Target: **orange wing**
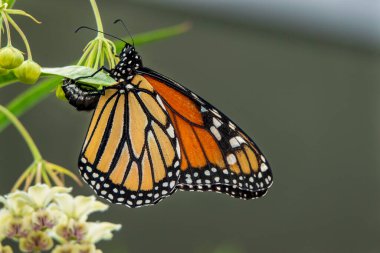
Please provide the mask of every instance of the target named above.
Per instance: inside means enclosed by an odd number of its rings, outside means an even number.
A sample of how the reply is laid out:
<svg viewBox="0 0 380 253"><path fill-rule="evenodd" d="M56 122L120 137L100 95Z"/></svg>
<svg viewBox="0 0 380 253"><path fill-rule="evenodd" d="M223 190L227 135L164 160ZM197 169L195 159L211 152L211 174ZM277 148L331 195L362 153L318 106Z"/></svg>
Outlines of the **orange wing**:
<svg viewBox="0 0 380 253"><path fill-rule="evenodd" d="M183 190L214 191L225 193L237 198L248 199L256 198L264 195L272 183L273 177L270 167L263 155L251 139L227 117L201 98L179 84L145 67L140 73L161 97L171 120L180 143L181 157L180 167L181 171L178 188Z"/></svg>
<svg viewBox="0 0 380 253"><path fill-rule="evenodd" d="M166 110L159 96L153 90L152 86L141 76L136 76L129 85L125 83L105 89L105 94L100 98L92 119L82 150L79 160L79 167L83 178L96 192L100 196L114 203L124 204L130 207L137 207L154 204L173 193L176 189L180 173L179 164L179 144L175 134L173 126Z"/></svg>

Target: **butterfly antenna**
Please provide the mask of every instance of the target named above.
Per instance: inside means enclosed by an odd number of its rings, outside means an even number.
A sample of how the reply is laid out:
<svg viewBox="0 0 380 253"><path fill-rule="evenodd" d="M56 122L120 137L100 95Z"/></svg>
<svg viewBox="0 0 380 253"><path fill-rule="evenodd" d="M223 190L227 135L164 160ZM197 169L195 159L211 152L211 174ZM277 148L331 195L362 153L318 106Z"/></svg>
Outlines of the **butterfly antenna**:
<svg viewBox="0 0 380 253"><path fill-rule="evenodd" d="M111 37L119 40L125 43L127 43L126 41L120 38L110 34L106 33L90 27L84 26L80 26L82 27L77 28L75 31L76 34L79 30L83 29L87 29L101 33Z"/></svg>
<svg viewBox="0 0 380 253"><path fill-rule="evenodd" d="M131 38L133 46L135 46L134 40L133 37L127 27L125 23L122 19L118 19L113 22L115 24L119 22L123 25L124 28L127 32Z"/></svg>

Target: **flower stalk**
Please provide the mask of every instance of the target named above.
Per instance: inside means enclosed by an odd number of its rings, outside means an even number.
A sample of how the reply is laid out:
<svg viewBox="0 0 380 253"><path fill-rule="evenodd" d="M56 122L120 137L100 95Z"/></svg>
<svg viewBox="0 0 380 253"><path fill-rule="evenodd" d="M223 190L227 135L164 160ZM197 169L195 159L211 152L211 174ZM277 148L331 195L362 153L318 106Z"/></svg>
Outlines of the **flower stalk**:
<svg viewBox="0 0 380 253"><path fill-rule="evenodd" d="M18 119L8 110L4 107L5 106L0 105L0 112L2 112L16 128L22 136L31 152L35 161L39 161L43 159L42 158L41 154L32 138L28 132Z"/></svg>
<svg viewBox="0 0 380 253"><path fill-rule="evenodd" d="M14 125L21 135L25 141L32 154L34 160L30 166L26 169L18 179L12 189L12 192L20 188L24 183L24 190L28 189L34 181L35 184L39 184L44 183L51 187L52 182L58 186L64 186L64 176L67 176L71 178L80 185L83 185L76 175L70 171L58 165L49 162L43 159L41 154L34 141L28 132L18 119L8 110L4 106L0 105L0 112L8 118L10 122Z"/></svg>
<svg viewBox="0 0 380 253"><path fill-rule="evenodd" d="M104 33L103 26L99 10L97 4L95 0L90 0L91 5L92 7L96 22L98 31L99 31L97 35L99 37L103 38L104 36L103 31Z"/></svg>
<svg viewBox="0 0 380 253"><path fill-rule="evenodd" d="M4 18L4 22L7 18L8 21L14 28L19 34L23 41L26 47L27 51L28 59L31 60L32 60L32 55L29 43L24 33L17 24L10 16L8 13L5 14L6 18L5 20ZM10 39L10 36L9 37Z"/></svg>
<svg viewBox="0 0 380 253"><path fill-rule="evenodd" d="M8 3L1 3L0 1L0 6L1 18L5 25L7 33L8 45L9 46L11 46L11 40L10 29L9 24L11 24L14 29L18 32L24 43L26 47L29 61L30 60L32 60L32 56L30 46L28 41L23 31L22 30L13 19L10 15L20 15L25 16L31 19L35 22L39 24L41 23L36 19L32 16L24 11L15 9L10 9L8 5Z"/></svg>
<svg viewBox="0 0 380 253"><path fill-rule="evenodd" d="M8 21L6 17L6 14L3 12L1 12L2 21L3 19L4 21L5 27L7 34L7 45L10 46L11 46L11 41L10 30Z"/></svg>
<svg viewBox="0 0 380 253"><path fill-rule="evenodd" d="M103 35L104 30L99 10L95 0L90 0L93 11L95 17L97 28L97 36L87 44L83 51L82 57L80 59L77 64L78 65L89 67L94 69L98 69L99 67L104 66L106 62L111 69L116 65L117 59L115 56L116 48L115 44L110 40L105 38L104 33Z"/></svg>

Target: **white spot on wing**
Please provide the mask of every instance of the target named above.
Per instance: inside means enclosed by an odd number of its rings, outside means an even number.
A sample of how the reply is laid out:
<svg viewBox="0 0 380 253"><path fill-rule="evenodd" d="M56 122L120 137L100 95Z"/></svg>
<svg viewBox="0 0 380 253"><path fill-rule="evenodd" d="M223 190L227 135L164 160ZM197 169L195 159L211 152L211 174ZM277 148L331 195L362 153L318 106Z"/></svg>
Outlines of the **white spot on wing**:
<svg viewBox="0 0 380 253"><path fill-rule="evenodd" d="M229 165L232 165L236 163L237 162L236 158L234 154L229 154L227 157L227 161Z"/></svg>
<svg viewBox="0 0 380 253"><path fill-rule="evenodd" d="M167 130L168 133L171 138L174 138L175 137L174 130L174 129L172 125L171 124Z"/></svg>
<svg viewBox="0 0 380 253"><path fill-rule="evenodd" d="M247 142L240 136L236 136L237 141L238 141L240 144L245 143Z"/></svg>
<svg viewBox="0 0 380 253"><path fill-rule="evenodd" d="M181 157L180 146L178 140L176 142L176 149L177 155L180 160Z"/></svg>
<svg viewBox="0 0 380 253"><path fill-rule="evenodd" d="M268 170L268 166L264 163L262 163L260 167L261 171L264 172Z"/></svg>
<svg viewBox="0 0 380 253"><path fill-rule="evenodd" d="M240 146L240 144L237 139L238 138L234 137L229 140L231 141L229 141L232 148L235 148Z"/></svg>
<svg viewBox="0 0 380 253"><path fill-rule="evenodd" d="M214 117L213 118L213 123L216 128L219 128L222 124L222 122L218 119Z"/></svg>
<svg viewBox="0 0 380 253"><path fill-rule="evenodd" d="M163 103L163 102L159 96L157 94L156 98L161 107L166 111L166 109Z"/></svg>
<svg viewBox="0 0 380 253"><path fill-rule="evenodd" d="M213 108L210 110L214 115L215 115L220 118L221 118L221 116L217 110Z"/></svg>
<svg viewBox="0 0 380 253"><path fill-rule="evenodd" d="M210 129L211 131L218 141L222 140L221 139L221 136L218 130L213 126L211 126Z"/></svg>

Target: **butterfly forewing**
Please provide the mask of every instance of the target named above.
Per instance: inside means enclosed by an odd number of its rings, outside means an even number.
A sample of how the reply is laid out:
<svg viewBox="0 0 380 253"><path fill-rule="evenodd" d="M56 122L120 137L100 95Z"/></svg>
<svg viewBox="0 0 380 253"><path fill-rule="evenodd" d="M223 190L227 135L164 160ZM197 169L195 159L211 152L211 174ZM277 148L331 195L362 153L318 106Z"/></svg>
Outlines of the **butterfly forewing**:
<svg viewBox="0 0 380 253"><path fill-rule="evenodd" d="M86 182L95 190L98 195L107 199L114 203L124 204L130 207L137 207L156 203L175 191L179 178L180 155L179 144L170 118L159 96L148 82L140 76L136 76L130 84L106 89L104 94L100 99L94 114L84 143L79 161L79 167L82 175Z"/></svg>
<svg viewBox="0 0 380 253"><path fill-rule="evenodd" d="M149 69L145 68L140 72L160 96L173 124L180 143L181 159L180 167L181 171L178 188L184 190L213 191L225 193L237 198L250 199L264 195L272 183L273 177L268 163L254 142L238 127L227 117L204 100L179 84Z"/></svg>

